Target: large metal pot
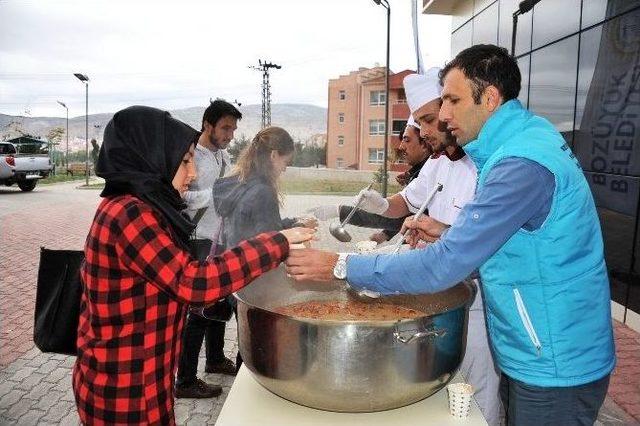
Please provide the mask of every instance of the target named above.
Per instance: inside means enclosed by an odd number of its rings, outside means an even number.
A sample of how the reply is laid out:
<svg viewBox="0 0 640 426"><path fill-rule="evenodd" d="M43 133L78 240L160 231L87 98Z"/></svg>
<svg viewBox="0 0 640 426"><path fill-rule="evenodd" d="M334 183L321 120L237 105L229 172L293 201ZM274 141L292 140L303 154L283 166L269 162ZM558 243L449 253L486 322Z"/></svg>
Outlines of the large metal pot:
<svg viewBox="0 0 640 426"><path fill-rule="evenodd" d="M274 312L277 307L312 300L344 300L354 296L340 280L330 283L295 282L286 277L285 270L281 267L262 276L237 294L239 345L243 360L258 382L277 395L303 405L324 410L348 412L368 412L396 408L416 402L432 394L446 385L458 368L465 350L468 310L475 294L475 287L468 283L461 283L444 292L432 295L384 297L384 303L398 304L421 311L438 313L410 320L390 321L338 321L297 318ZM370 303L382 303L377 299L366 299Z"/></svg>

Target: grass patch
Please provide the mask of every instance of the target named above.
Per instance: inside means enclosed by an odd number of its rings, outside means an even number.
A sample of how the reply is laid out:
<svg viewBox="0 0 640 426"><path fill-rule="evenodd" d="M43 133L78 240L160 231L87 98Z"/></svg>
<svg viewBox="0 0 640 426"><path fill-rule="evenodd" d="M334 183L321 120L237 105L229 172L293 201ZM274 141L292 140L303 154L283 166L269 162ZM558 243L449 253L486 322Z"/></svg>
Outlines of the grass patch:
<svg viewBox="0 0 640 426"><path fill-rule="evenodd" d="M285 194L296 195L302 194L333 195L355 195L366 186L366 183L355 181L314 180L299 179L282 181L281 189ZM83 185L78 188L82 189L104 189L104 183L91 183L87 186ZM395 194L401 190L400 186L396 184L389 184L387 190L389 195ZM381 184L374 184L373 189L381 192ZM79 177L73 180L83 180L85 177Z"/></svg>
<svg viewBox="0 0 640 426"><path fill-rule="evenodd" d="M78 181L84 181L86 177L77 175L73 176L60 173L56 175L50 175L46 178L39 180L39 184L49 184L65 182Z"/></svg>
<svg viewBox="0 0 640 426"><path fill-rule="evenodd" d="M286 180L282 182L282 189L285 194L321 194L344 195L352 195L356 194L366 186L366 183L355 181L316 180L297 179L293 180ZM394 194L400 191L401 187L396 184L389 184L387 190L388 194ZM381 184L374 184L373 189L381 192Z"/></svg>

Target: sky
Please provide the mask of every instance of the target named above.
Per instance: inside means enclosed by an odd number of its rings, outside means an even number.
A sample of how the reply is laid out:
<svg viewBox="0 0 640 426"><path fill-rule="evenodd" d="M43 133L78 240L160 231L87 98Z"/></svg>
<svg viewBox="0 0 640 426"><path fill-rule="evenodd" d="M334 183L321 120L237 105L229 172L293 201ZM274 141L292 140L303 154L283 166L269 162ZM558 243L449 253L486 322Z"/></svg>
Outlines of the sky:
<svg viewBox="0 0 640 426"><path fill-rule="evenodd" d="M280 65L283 69L271 71L272 103L305 103L326 107L328 80L362 67L384 66L386 51L386 9L370 0L173 0L0 0L0 114L65 117L65 110L55 102L59 100L68 104L70 117L85 115L85 87L72 74L78 72L89 75L89 113L113 112L130 105L141 104L171 109L206 105L209 99L219 97L245 104L256 104L261 102L261 73L248 68L262 58ZM411 0L389 0L391 7L391 71L396 72L417 67L411 23ZM418 23L423 61L427 67L443 65L450 55L450 17L420 15Z"/></svg>

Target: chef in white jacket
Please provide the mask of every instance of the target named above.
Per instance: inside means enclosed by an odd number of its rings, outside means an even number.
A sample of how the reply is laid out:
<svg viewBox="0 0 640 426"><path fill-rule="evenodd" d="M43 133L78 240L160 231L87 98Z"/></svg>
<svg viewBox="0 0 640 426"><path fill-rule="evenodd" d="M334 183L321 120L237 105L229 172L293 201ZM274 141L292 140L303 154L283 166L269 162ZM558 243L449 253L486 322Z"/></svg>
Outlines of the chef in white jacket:
<svg viewBox="0 0 640 426"><path fill-rule="evenodd" d="M438 119L441 89L438 78L439 68L431 68L425 75L413 74L406 76L403 82L407 98L408 105L415 120L421 128L421 136L426 137L435 152L422 168L418 177L399 193L408 211L415 213L431 191L439 184L443 185L442 190L434 195L427 207L429 216L447 225L452 224L465 204L473 199L476 187L477 173L474 163L457 144L451 135L443 131ZM474 397L489 425L499 425L502 411L499 396L499 375L492 358L487 335L482 296L478 285L478 293L470 309L466 353L461 366L461 373L476 390ZM385 204L381 196L368 191L360 208L366 209L372 205L378 207L374 213L387 214L388 206L383 213L382 208Z"/></svg>
<svg viewBox="0 0 640 426"><path fill-rule="evenodd" d="M447 225L452 224L465 204L473 199L476 187L477 172L474 164L465 154L438 119L441 102L440 97L442 89L438 77L439 68L432 68L423 75L413 74L406 76L403 82L409 107L415 121L420 127L421 136L426 138L435 153L426 162L417 177L399 193L384 199L378 192L371 190L360 192L363 198L359 207L369 212L390 217L402 217L416 212L438 184L442 184L442 190L436 193L427 205L427 215ZM499 425L501 421L502 411L499 395L499 375L492 358L486 330L483 301L480 287L476 281L477 294L470 309L466 351L461 367L461 372L467 382L473 385L476 392L474 397L489 425Z"/></svg>

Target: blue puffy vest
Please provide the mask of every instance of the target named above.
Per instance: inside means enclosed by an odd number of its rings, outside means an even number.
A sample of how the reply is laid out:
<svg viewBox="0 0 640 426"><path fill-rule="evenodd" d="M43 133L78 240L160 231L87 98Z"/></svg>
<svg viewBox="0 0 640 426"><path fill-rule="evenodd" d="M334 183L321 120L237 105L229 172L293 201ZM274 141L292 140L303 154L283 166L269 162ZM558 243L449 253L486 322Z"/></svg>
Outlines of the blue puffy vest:
<svg viewBox="0 0 640 426"><path fill-rule="evenodd" d="M482 187L491 169L502 159L508 157L521 157L537 162L552 172L555 178L555 190L549 215L541 227L533 231L519 230L491 257L480 268L486 307L487 325L496 360L501 370L512 378L534 385L548 387L576 386L597 380L611 372L615 363L615 356L610 308L610 294L600 226L593 198L580 166L563 138L548 121L529 112L515 99L502 105L486 122L477 139L463 147L474 161L479 171L478 188Z"/></svg>

